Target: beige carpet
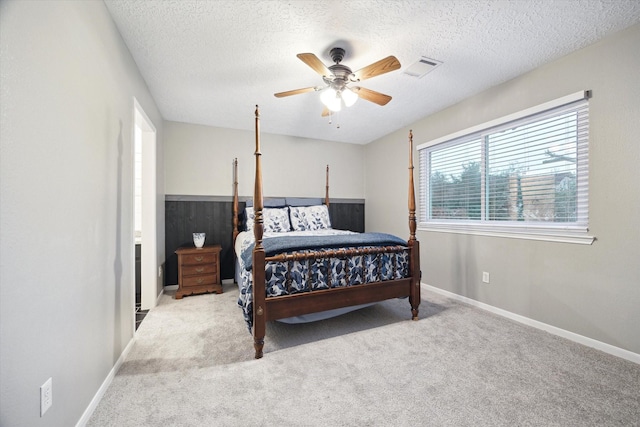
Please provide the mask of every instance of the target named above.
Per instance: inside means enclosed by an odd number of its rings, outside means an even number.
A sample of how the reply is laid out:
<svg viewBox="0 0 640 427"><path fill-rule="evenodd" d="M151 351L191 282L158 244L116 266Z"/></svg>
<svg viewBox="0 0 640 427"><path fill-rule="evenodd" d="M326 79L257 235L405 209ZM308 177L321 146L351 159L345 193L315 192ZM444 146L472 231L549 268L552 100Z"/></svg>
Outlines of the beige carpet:
<svg viewBox="0 0 640 427"><path fill-rule="evenodd" d="M225 293L193 296L174 301L171 294L162 296L160 304L149 312L138 331L136 343L87 425L92 426L518 426L640 426L640 366L454 301L424 290L419 322L411 322L408 300L391 300L334 319L301 325L268 324L264 359L254 361L252 341L236 302L238 292L235 285L225 285Z"/></svg>

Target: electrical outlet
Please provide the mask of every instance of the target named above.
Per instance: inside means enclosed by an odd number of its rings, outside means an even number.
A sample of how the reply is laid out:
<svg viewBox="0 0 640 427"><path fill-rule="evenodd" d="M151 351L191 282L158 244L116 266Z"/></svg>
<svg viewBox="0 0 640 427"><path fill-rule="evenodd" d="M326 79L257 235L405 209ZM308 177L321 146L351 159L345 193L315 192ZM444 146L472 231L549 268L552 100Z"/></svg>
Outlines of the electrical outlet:
<svg viewBox="0 0 640 427"><path fill-rule="evenodd" d="M158 277L161 278L162 276L162 266L159 266L158 269Z"/></svg>
<svg viewBox="0 0 640 427"><path fill-rule="evenodd" d="M489 272L483 272L482 275L482 282L485 283L490 283L490 277Z"/></svg>
<svg viewBox="0 0 640 427"><path fill-rule="evenodd" d="M40 388L40 402L41 404L40 413L41 418L52 405L52 378L49 378Z"/></svg>

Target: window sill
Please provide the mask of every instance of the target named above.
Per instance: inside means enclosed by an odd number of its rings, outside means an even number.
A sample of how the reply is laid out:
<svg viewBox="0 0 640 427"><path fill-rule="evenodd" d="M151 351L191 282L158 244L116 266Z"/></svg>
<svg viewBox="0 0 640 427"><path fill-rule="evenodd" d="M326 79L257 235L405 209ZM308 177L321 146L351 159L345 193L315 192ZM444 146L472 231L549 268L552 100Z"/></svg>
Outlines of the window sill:
<svg viewBox="0 0 640 427"><path fill-rule="evenodd" d="M597 239L593 236L589 236L587 228L573 227L551 227L512 225L505 224L497 225L473 224L466 223L462 224L440 223L421 223L418 227L418 231L422 231L439 232L461 234L509 238L576 244L590 245Z"/></svg>

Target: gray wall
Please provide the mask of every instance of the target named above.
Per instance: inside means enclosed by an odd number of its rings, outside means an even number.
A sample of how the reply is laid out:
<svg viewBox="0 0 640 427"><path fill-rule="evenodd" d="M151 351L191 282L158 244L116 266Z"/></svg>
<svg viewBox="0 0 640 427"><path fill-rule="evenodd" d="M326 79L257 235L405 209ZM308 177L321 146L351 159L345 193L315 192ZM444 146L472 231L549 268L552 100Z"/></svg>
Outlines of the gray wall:
<svg viewBox="0 0 640 427"><path fill-rule="evenodd" d="M421 265L424 283L590 338L636 353L640 353L640 230L638 223L640 208L640 86L638 79L640 67L640 24L599 43L564 57L419 121L366 146L366 230L378 229L403 235L407 234L406 192L398 190L407 187L407 132L412 127L416 145L580 90L593 90L590 106L590 234L598 238L592 246L422 231L417 233L421 244ZM482 270L491 273L491 284L481 283ZM447 72L445 65L436 72Z"/></svg>
<svg viewBox="0 0 640 427"><path fill-rule="evenodd" d="M238 158L239 196L252 196L255 170L255 135L253 131L244 131L165 121L165 192L169 195L199 195L232 197L233 191L233 159ZM264 196L315 197L325 197L325 165L330 164L330 197L364 199L364 146L261 133L261 143ZM253 121L254 109L247 109L247 120Z"/></svg>
<svg viewBox="0 0 640 427"><path fill-rule="evenodd" d="M158 130L158 142L162 140L162 119L142 78L102 1L1 1L0 6L0 73L1 79L0 166L0 426L71 426L76 424L134 334L133 160L133 100L135 96ZM53 405L41 419L39 413L39 388L49 377L53 377ZM158 242L164 242L164 181L159 174ZM157 156L160 172L163 164L162 145L158 144ZM164 260L164 247L159 247L158 260Z"/></svg>

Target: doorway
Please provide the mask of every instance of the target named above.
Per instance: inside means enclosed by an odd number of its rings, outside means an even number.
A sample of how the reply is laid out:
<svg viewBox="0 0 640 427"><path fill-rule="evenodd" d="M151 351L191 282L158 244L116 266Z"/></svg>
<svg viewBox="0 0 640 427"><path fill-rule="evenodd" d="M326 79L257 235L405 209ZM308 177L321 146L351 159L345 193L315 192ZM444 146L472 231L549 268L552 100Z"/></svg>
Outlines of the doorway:
<svg viewBox="0 0 640 427"><path fill-rule="evenodd" d="M158 277L162 275L158 271L157 253L156 194L156 128L134 97L134 255L135 275L134 279L135 287L135 330L139 326L148 310L156 305L158 290Z"/></svg>

